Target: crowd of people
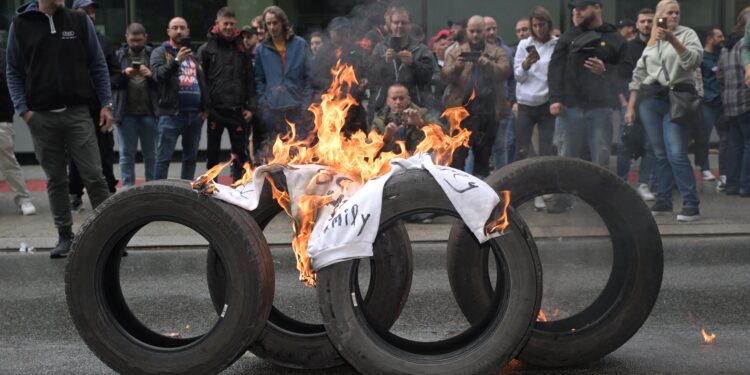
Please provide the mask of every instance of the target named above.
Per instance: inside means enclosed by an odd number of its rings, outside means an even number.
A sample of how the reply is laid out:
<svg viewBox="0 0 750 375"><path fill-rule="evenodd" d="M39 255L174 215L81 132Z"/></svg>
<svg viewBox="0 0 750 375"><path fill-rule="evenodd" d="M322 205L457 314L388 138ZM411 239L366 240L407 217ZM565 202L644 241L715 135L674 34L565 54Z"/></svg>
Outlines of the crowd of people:
<svg viewBox="0 0 750 375"><path fill-rule="evenodd" d="M673 213L672 191L676 185L684 202L677 221L696 221L700 216L695 170L688 156L688 145L694 143L694 162L704 181L718 180L718 189L729 195L750 196L750 70L744 71L750 59L750 39L744 38L747 10L743 10L731 35L725 40L722 30L713 27L702 40L693 29L680 25L680 4L674 0L660 0L655 10L641 9L635 21L605 22L601 0L570 0L569 7L573 27L561 34L547 9L537 5L514 25L517 42L504 41L497 35L498 25L493 17L478 15L451 23L428 39L405 6L375 4L350 17L335 17L323 31L312 32L307 39L295 34L285 11L277 6L269 6L247 26L239 26L236 14L228 6L220 9L203 45L194 51L188 20L178 16L168 21L166 41L154 47L147 31L139 22L127 26L125 44L118 49L93 27L98 3L90 0L76 0L71 10L64 7L64 0L39 0L21 7L11 26L1 92L8 88L2 109L0 165L24 214L35 213L12 150L12 119L14 111L29 125L37 157L47 177L50 204L60 237L51 257L65 257L73 238L71 210L80 208L84 187L94 208L115 192L118 182L113 175L113 128L117 136L122 189L135 185L135 161L139 142L147 181L167 178L178 139L182 140L181 179L194 179L199 145L205 124L207 169L221 162L221 140L225 130L230 137L233 179L242 178L244 163L263 164L269 157L274 139L289 132L288 121L296 124L296 137L305 138L313 127L309 108L331 84L330 70L340 61L355 68L359 83L349 90L357 102L348 112L343 134L373 130L384 135L386 151L405 146L412 152L423 136L420 129L427 124L441 124L440 115L446 108L464 106L470 115L461 124L472 132L468 147L455 151L453 166L483 178L510 162L539 155L557 155L585 159L609 169L613 140L613 117L619 112L621 121L616 173L627 180L634 159L641 159L636 189L644 200L656 200L651 209L655 215ZM700 115L679 124L672 117L673 92L701 95ZM546 201L542 196L534 200L535 208L557 214L569 210L572 202L564 195ZM714 128L720 136L719 178L710 171L708 143Z"/></svg>

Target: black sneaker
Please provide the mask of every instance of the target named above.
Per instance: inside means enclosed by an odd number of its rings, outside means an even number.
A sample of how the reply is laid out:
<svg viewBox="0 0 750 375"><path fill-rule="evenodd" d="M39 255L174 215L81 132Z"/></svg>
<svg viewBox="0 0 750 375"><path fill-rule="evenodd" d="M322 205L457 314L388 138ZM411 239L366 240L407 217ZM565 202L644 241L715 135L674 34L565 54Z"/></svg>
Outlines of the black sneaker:
<svg viewBox="0 0 750 375"><path fill-rule="evenodd" d="M51 250L50 254L50 258L54 259L65 258L70 251L73 239L73 235L60 235L58 242L55 247Z"/></svg>
<svg viewBox="0 0 750 375"><path fill-rule="evenodd" d="M661 202L656 202L651 208L650 210L653 216L657 216L670 215L673 213L673 207L668 204Z"/></svg>
<svg viewBox="0 0 750 375"><path fill-rule="evenodd" d="M80 195L74 194L69 194L69 199L71 207L71 211L74 212L78 212L80 209L82 205L82 198Z"/></svg>
<svg viewBox="0 0 750 375"><path fill-rule="evenodd" d="M677 216L677 220L680 222L692 222L696 221L700 219L700 212L698 208L683 208L681 212Z"/></svg>

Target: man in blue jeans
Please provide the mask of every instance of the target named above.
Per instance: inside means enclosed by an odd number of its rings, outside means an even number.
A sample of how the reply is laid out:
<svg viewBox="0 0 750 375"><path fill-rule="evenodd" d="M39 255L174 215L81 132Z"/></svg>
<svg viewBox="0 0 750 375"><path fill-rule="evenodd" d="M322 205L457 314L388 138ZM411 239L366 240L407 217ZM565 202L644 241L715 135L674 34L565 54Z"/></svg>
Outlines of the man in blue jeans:
<svg viewBox="0 0 750 375"><path fill-rule="evenodd" d="M118 138L120 155L119 162L123 188L133 187L135 183L135 158L139 141L140 141L145 169L145 180L150 181L156 179L156 148L158 133L156 117L158 93L156 87L156 82L150 67L150 57L153 50L151 46L146 45L147 36L145 28L140 23L133 23L126 29L126 39L127 45L117 51L117 59L127 83L121 88L113 92L114 100L114 116Z"/></svg>
<svg viewBox="0 0 750 375"><path fill-rule="evenodd" d="M567 157L584 158L584 145L588 143L592 161L606 169L609 165L612 137L612 120L613 108L619 108L618 91L620 79L617 75L626 55L626 41L619 34L614 26L603 22L601 0L576 0L569 3L577 26L564 33L560 38L552 55L548 75L550 98L550 114L558 117L559 125L565 129L562 135L560 154ZM553 213L564 212L571 203L565 199L560 199L547 211Z"/></svg>
<svg viewBox="0 0 750 375"><path fill-rule="evenodd" d="M198 147L201 136L202 125L206 117L205 110L204 79L201 65L194 56L190 47L189 30L187 22L182 17L175 17L170 21L168 29L169 40L153 51L150 60L152 70L159 88L158 124L159 138L157 149L156 179L167 179L169 166L178 138L182 136L182 158L181 179L190 180L194 179Z"/></svg>
<svg viewBox="0 0 750 375"><path fill-rule="evenodd" d="M701 125L696 128L695 141L695 166L701 168L701 174L703 181L715 181L716 177L711 170L709 162L709 143L712 132L723 111L722 100L719 83L717 77L718 61L725 43L725 38L723 33L719 28L714 28L707 33L705 39L703 60L701 64L701 72L703 80L704 95L703 100L703 121Z"/></svg>

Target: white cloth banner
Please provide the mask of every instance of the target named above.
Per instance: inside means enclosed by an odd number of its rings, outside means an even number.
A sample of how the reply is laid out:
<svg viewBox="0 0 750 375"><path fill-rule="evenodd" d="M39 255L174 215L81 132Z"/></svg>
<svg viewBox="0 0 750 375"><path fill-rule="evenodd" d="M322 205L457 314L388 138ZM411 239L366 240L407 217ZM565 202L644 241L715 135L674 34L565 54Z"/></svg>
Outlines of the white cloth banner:
<svg viewBox="0 0 750 375"><path fill-rule="evenodd" d="M485 235L485 224L500 200L498 194L483 181L462 171L447 167L436 166L428 154L418 154L406 159L395 159L391 161L391 171L383 176L375 178L360 186L347 176L340 175L328 167L317 165L293 165L283 167L292 206L292 215L299 221L298 201L305 196L319 196L332 195L335 199L318 210L317 217L307 248L307 253L316 272L329 265L348 260L372 256L372 249L379 227L384 186L392 176L406 170L421 169L427 170L443 190L464 222L479 241L483 243L499 234ZM265 173L275 167L263 166L255 170L252 183L235 188L217 184L213 197L251 211L257 208L265 178Z"/></svg>

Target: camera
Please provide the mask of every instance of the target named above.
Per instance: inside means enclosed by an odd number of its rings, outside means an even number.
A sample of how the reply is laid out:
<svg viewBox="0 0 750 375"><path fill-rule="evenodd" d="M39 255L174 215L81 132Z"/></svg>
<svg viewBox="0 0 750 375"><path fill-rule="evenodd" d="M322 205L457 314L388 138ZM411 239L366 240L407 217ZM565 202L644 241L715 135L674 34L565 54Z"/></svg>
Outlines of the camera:
<svg viewBox="0 0 750 375"><path fill-rule="evenodd" d="M407 120L406 116L404 112L390 112L388 116L388 123L392 122L393 123L397 126L402 126L406 124Z"/></svg>
<svg viewBox="0 0 750 375"><path fill-rule="evenodd" d="M661 28L665 29L668 27L667 24L667 19L665 18L658 18L657 21L657 26Z"/></svg>
<svg viewBox="0 0 750 375"><path fill-rule="evenodd" d="M475 62L478 61L481 56L481 52L479 51L470 51L466 52L463 52L458 56L465 61L471 62Z"/></svg>

